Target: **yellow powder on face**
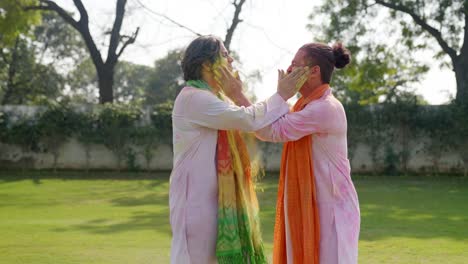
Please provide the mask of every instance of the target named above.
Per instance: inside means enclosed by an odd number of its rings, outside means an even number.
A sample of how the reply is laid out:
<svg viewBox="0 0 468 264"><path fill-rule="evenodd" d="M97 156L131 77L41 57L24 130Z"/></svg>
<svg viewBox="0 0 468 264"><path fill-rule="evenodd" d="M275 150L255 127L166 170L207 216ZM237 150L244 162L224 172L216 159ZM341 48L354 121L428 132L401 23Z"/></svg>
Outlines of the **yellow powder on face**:
<svg viewBox="0 0 468 264"><path fill-rule="evenodd" d="M223 91L223 84L221 80L222 78L221 70L223 67L228 70L228 71L234 78L238 78L239 76L238 71L234 71L230 66L227 59L221 56L218 56L218 57L212 65L212 71L214 75L214 78L216 82L216 92Z"/></svg>
<svg viewBox="0 0 468 264"><path fill-rule="evenodd" d="M298 92L306 82L309 76L309 70L308 72L309 68L307 67L306 66L307 72L301 76L300 77L298 80L298 81L295 86L296 92ZM292 73L292 72L290 73L286 73L286 75L288 75Z"/></svg>
<svg viewBox="0 0 468 264"><path fill-rule="evenodd" d="M307 81L308 77L308 73L305 74L301 76L296 84L296 92L298 92L305 83Z"/></svg>

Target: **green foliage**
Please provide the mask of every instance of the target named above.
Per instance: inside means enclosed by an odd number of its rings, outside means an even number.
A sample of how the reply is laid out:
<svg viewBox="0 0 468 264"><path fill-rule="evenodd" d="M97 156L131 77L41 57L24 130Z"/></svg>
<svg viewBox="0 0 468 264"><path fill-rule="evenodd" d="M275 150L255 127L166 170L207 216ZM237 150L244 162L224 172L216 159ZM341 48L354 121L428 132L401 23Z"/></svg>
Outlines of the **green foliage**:
<svg viewBox="0 0 468 264"><path fill-rule="evenodd" d="M429 68L424 65L417 65L414 61L407 57L402 57L398 55L384 46L373 47L369 46L366 50L355 51L353 54L353 60L351 64L342 70L336 71L331 84L336 91L337 96L343 103L357 103L362 105L366 105L395 100L406 92L412 91L411 86L420 81L423 73L427 72Z"/></svg>
<svg viewBox="0 0 468 264"><path fill-rule="evenodd" d="M466 53L460 48L466 40L465 18L468 14L468 2L463 0L449 1L430 0L426 1L391 0L381 1L355 0L351 1L335 0L326 0L310 15L311 23L307 26L322 40L326 42L340 40L350 47L354 57L354 64L341 75L337 75L335 82L341 88L343 96L363 104L374 103L384 95L381 101L390 95L398 95L397 91L412 92L412 85L418 82L428 69L423 60L422 51L434 52L434 58L439 62L441 67L450 66L456 69L457 87L457 101L466 102L466 80L462 77L466 75Z"/></svg>
<svg viewBox="0 0 468 264"><path fill-rule="evenodd" d="M37 152L41 149L39 147L39 143L41 136L41 132L35 118L22 117L22 118L16 121L12 120L10 124L7 124L7 129L4 135L4 143L18 146L22 150L23 154L30 152Z"/></svg>
<svg viewBox="0 0 468 264"><path fill-rule="evenodd" d="M126 152L127 162L127 169L128 171L132 171L134 172L139 170L139 167L137 163L137 153L131 148L127 148L127 154Z"/></svg>
<svg viewBox="0 0 468 264"><path fill-rule="evenodd" d="M443 155L449 151L458 153L466 171L468 163L468 123L466 118L468 111L455 105L445 106L427 106L417 104L417 98L412 96L412 100L401 101L370 106L362 106L355 104L345 105L348 124L349 159L352 160L356 148L359 143L366 144L369 148L369 153L372 160L374 174L381 172L388 174L408 173L408 164L411 157L414 153L415 144L422 141L424 145L422 149L431 160L433 173L439 173L439 162Z"/></svg>
<svg viewBox="0 0 468 264"><path fill-rule="evenodd" d="M86 171L89 171L91 156L91 147L93 144L97 144L101 143L99 134L97 128L97 117L96 113L92 111L86 112L78 112L73 114L76 118L76 129L74 133L80 143L84 145L86 160Z"/></svg>
<svg viewBox="0 0 468 264"><path fill-rule="evenodd" d="M6 133L7 129L7 125L9 122L7 113L4 112L0 110L0 142L4 142L4 140Z"/></svg>
<svg viewBox="0 0 468 264"><path fill-rule="evenodd" d="M79 33L71 26L63 21L63 20L59 15L54 12L42 12L42 23L33 28L34 44L37 50L37 56L41 58L46 57L55 64L60 64L58 63L64 60L68 60L75 64L88 57L86 47Z"/></svg>
<svg viewBox="0 0 468 264"><path fill-rule="evenodd" d="M100 141L110 150L116 155L118 168L121 169L121 165L123 158L128 151L129 146L132 141L133 130L136 126L141 116L140 110L130 105L108 104L104 104L98 114L97 123L97 130L101 136Z"/></svg>
<svg viewBox="0 0 468 264"><path fill-rule="evenodd" d="M53 155L55 168L58 160L60 147L73 136L84 146L88 170L91 157L91 147L95 144L101 144L114 153L120 171L124 161L126 161L127 169L138 171L137 156L141 154L145 158L147 171L149 170L151 161L158 146L162 143L171 144L171 140L163 141L162 138L171 138L172 132L171 120L172 104L166 103L155 107L153 112L145 119L140 108L131 105L115 104L105 104L93 110L85 109L76 112L71 105L63 104L49 104L33 117L17 116L10 112L0 111L0 142L19 146L25 154L30 151L42 151L49 152Z"/></svg>
<svg viewBox="0 0 468 264"><path fill-rule="evenodd" d="M35 45L27 38L17 37L13 46L7 49L0 49L0 84L0 104L37 104L45 99L56 100L64 88L64 81L62 76L57 72L55 68L50 65L41 64L37 59L37 53Z"/></svg>
<svg viewBox="0 0 468 264"><path fill-rule="evenodd" d="M172 146L172 116L173 102L165 102L167 103L160 104L155 106L151 116L151 120L154 127L158 128L160 138L168 141L162 142Z"/></svg>
<svg viewBox="0 0 468 264"><path fill-rule="evenodd" d="M425 142L424 150L431 157L432 165L432 171L437 174L439 170L439 161L445 152L449 151L450 149L451 128L453 124L453 120L451 116L450 108L444 106L440 107L428 107L419 112L420 117L418 125L418 128L425 137L430 139Z"/></svg>
<svg viewBox="0 0 468 264"><path fill-rule="evenodd" d="M128 103L142 105L146 100L146 96L145 92L154 73L154 69L148 66L140 65L125 61L119 61L115 68L114 81L114 93L115 101L121 103ZM80 63L67 75L67 81L72 91L71 100L78 103L93 103L97 102L97 75L96 70L90 58L87 58Z"/></svg>
<svg viewBox="0 0 468 264"><path fill-rule="evenodd" d="M390 144L386 144L385 148L384 163L384 168L383 172L386 175L394 176L398 174L398 170L399 158L394 149Z"/></svg>
<svg viewBox="0 0 468 264"><path fill-rule="evenodd" d="M183 79L182 70L180 64L181 62L182 50L173 50L168 53L167 56L156 61L153 74L152 74L145 92L146 96L146 105L152 105L164 103L167 101L174 101L177 95L180 90Z"/></svg>
<svg viewBox="0 0 468 264"><path fill-rule="evenodd" d="M22 7L24 6L33 5L39 1L33 0L2 0L0 3L0 48L6 47L14 45L15 40L20 34L24 33L28 33L29 29L34 25L40 23L40 17L41 17L39 12L28 12L24 11Z"/></svg>
<svg viewBox="0 0 468 264"><path fill-rule="evenodd" d="M146 115L137 107L126 105L113 105L107 104L93 111L89 110L71 111L71 106L61 105L51 105L33 118L16 118L11 112L0 114L0 142L20 146L24 153L43 149L59 156L58 148L69 138L74 137L84 145L89 168L90 152L92 144L104 145L115 154L116 160L120 169L125 163L128 170L140 170L137 157L143 156L146 163L144 167L149 171L151 162L155 157L155 152L161 144L172 145L172 103L155 105L151 111L145 111ZM357 145L364 144L368 147L374 174L384 172L388 174L407 174L409 160L414 153L415 143L426 143L422 149L432 162L431 172L439 173L439 161L445 153L454 153L460 156L460 167L454 168L459 171L464 168L466 174L468 167L468 133L467 110L456 105L444 106L426 106L417 104L417 98L410 97L400 101L368 106L363 106L356 104L345 105L348 123L349 159L353 159ZM269 152L269 146L263 151Z"/></svg>
<svg viewBox="0 0 468 264"><path fill-rule="evenodd" d="M67 83L70 87L70 101L77 103L98 103L98 94L96 93L97 89L97 77L96 70L90 58L87 58L77 65L68 73L66 77Z"/></svg>
<svg viewBox="0 0 468 264"><path fill-rule="evenodd" d="M449 134L447 139L449 146L457 152L461 159L463 164L464 170L464 175L468 177L468 117L468 106L464 105L457 105L455 104L450 106L451 123L449 127Z"/></svg>
<svg viewBox="0 0 468 264"><path fill-rule="evenodd" d="M60 147L72 136L73 132L77 129L75 113L68 105L58 104L51 104L39 117L37 126L40 132L41 137L40 140L43 145L46 152L50 152L53 156L54 162L54 170L56 170Z"/></svg>
<svg viewBox="0 0 468 264"><path fill-rule="evenodd" d="M146 163L146 170L150 170L150 164L154 156L154 152L161 143L161 135L160 137L161 132L158 128L151 125L145 125L147 126L140 127L134 131L133 140L135 145L142 148L142 153Z"/></svg>
<svg viewBox="0 0 468 264"><path fill-rule="evenodd" d="M149 86L149 81L153 76L154 69L150 67L136 64L129 62L124 61L120 61L116 67L116 72L114 76L115 94L115 98L117 102L125 103L129 103L141 105L145 102L146 98L145 89Z"/></svg>

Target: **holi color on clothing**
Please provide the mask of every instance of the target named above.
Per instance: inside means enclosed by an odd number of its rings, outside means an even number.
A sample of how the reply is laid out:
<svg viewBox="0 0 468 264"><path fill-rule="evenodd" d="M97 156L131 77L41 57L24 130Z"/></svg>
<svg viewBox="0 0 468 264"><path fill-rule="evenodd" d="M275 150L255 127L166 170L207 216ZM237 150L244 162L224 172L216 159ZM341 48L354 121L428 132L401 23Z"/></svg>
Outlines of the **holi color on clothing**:
<svg viewBox="0 0 468 264"><path fill-rule="evenodd" d="M173 111L173 130L174 164L171 176L169 200L170 206L170 218L172 233L171 256L171 263L181 264L190 263L215 263L219 261L216 257L218 234L218 227L219 209L227 206L219 205L219 175L216 156L218 152L217 148L220 137L220 131L236 130L245 131L256 131L270 124L289 111L288 105L277 93L264 102L245 107L239 107L225 102L209 91L192 87L184 87L176 99ZM252 202L251 185L245 185L245 202ZM239 172L237 180L246 180L246 172ZM233 172L239 165L246 168L242 163L233 164ZM258 243L253 240L252 244L255 251ZM249 239L256 236L243 235ZM235 213L242 216L242 210ZM227 196L232 197L236 193L232 193ZM241 244L241 250L246 247ZM255 206L255 202L250 205ZM243 209L240 205L238 209Z"/></svg>
<svg viewBox="0 0 468 264"><path fill-rule="evenodd" d="M272 124L256 132L258 138L266 141L279 142L298 141L300 148L305 142L310 150L310 157L305 164L298 164L300 154L309 153L301 147L302 153L295 153L297 166L309 166L310 173L303 173L306 168L299 168L295 170L289 170L289 164L283 164L278 196L277 211L278 215L275 226L274 263L301 263L300 260L315 254L319 257L319 262L302 262L306 263L335 264L357 264L359 229L360 231L360 212L357 194L351 179L350 165L347 156L347 122L343 106L333 95L331 89L327 89L321 97L293 110ZM310 241L303 241L307 238L316 239L316 211L319 219L319 246ZM311 177L312 174L314 183L309 181L305 187L301 176ZM308 206L305 212L313 218L304 220L304 216L299 212ZM292 149L287 143L285 151L290 154ZM283 156L283 162L291 162L291 158ZM315 184L315 200L311 189ZM308 233L297 236L300 231Z"/></svg>

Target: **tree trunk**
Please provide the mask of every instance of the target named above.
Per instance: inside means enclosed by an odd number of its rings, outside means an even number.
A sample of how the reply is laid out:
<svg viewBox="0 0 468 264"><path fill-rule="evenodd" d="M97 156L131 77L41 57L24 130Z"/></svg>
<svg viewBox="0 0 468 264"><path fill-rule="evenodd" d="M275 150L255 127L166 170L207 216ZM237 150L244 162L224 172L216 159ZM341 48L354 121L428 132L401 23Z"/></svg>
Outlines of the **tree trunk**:
<svg viewBox="0 0 468 264"><path fill-rule="evenodd" d="M9 64L8 65L8 78L6 86L6 90L2 99L1 104L1 105L5 105L9 103L11 100L11 98L9 98L13 95L14 85L15 87L14 80L16 73L16 65L18 57L18 53L19 37L17 37L15 41L15 44L13 50L12 48L12 53L10 62L4 61Z"/></svg>
<svg viewBox="0 0 468 264"><path fill-rule="evenodd" d="M99 99L101 104L108 103L112 103L113 101L113 87L114 79L113 81L114 71L114 66L116 65L104 65L102 68L97 70L98 79L99 91Z"/></svg>
<svg viewBox="0 0 468 264"><path fill-rule="evenodd" d="M459 56L458 60L454 63L454 68L457 86L457 90L456 99L457 104L462 105L468 106L468 56Z"/></svg>

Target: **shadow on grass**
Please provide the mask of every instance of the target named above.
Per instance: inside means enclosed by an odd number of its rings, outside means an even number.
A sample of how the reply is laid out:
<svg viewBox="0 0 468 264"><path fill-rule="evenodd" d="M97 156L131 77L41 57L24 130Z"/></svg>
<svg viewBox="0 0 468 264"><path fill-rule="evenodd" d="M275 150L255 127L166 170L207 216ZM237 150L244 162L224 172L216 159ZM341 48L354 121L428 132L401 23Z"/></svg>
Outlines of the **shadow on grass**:
<svg viewBox="0 0 468 264"><path fill-rule="evenodd" d="M28 170L24 171L20 170L0 170L0 184L9 182L27 180L38 181L48 179L75 180L103 180L107 179L118 180L133 180L156 179L169 179L170 171L131 172L125 171L120 172L107 170L86 172L81 170L59 170L55 172L52 170Z"/></svg>
<svg viewBox="0 0 468 264"><path fill-rule="evenodd" d="M127 217L125 221L118 222L116 219L108 219L100 218L91 220L83 224L72 226L68 228L59 228L53 229L53 231L60 232L67 232L77 230L98 234L113 234L123 232L129 232L145 230L148 231L153 231L170 234L171 232L169 222L169 209L165 209L157 212L139 211L133 213L132 217Z"/></svg>
<svg viewBox="0 0 468 264"><path fill-rule="evenodd" d="M155 231L161 233L171 234L169 218L168 192L157 190L154 188L162 184L167 184L167 180L157 180L146 183L140 188L146 192L151 191L152 193L144 195L140 197L121 197L110 200L111 205L117 207L129 207L133 208L141 206L150 206L149 210L132 212L131 216L126 216L122 222L119 218L99 218L87 221L86 223L72 226L65 228L60 228L54 229L54 231L61 232L66 232L72 230L78 230L98 234L113 234L121 232L129 232L145 230L150 231ZM156 209L151 208L151 207L155 207Z"/></svg>
<svg viewBox="0 0 468 264"><path fill-rule="evenodd" d="M161 205L161 200L165 201L164 202L163 205L168 206L168 193L164 193L166 194L148 194L142 197L133 197L117 198L111 201L115 206L120 206L131 207L135 206L152 205Z"/></svg>
<svg viewBox="0 0 468 264"><path fill-rule="evenodd" d="M407 178L403 177L397 178L386 177L378 178L357 177L354 181L358 192L361 210L361 227L360 240L373 241L399 237L423 239L446 238L461 241L468 241L468 180L464 178L436 178ZM265 242L272 243L275 217L275 207L277 191L277 178L264 180L263 191L258 193L260 203L263 237Z"/></svg>

